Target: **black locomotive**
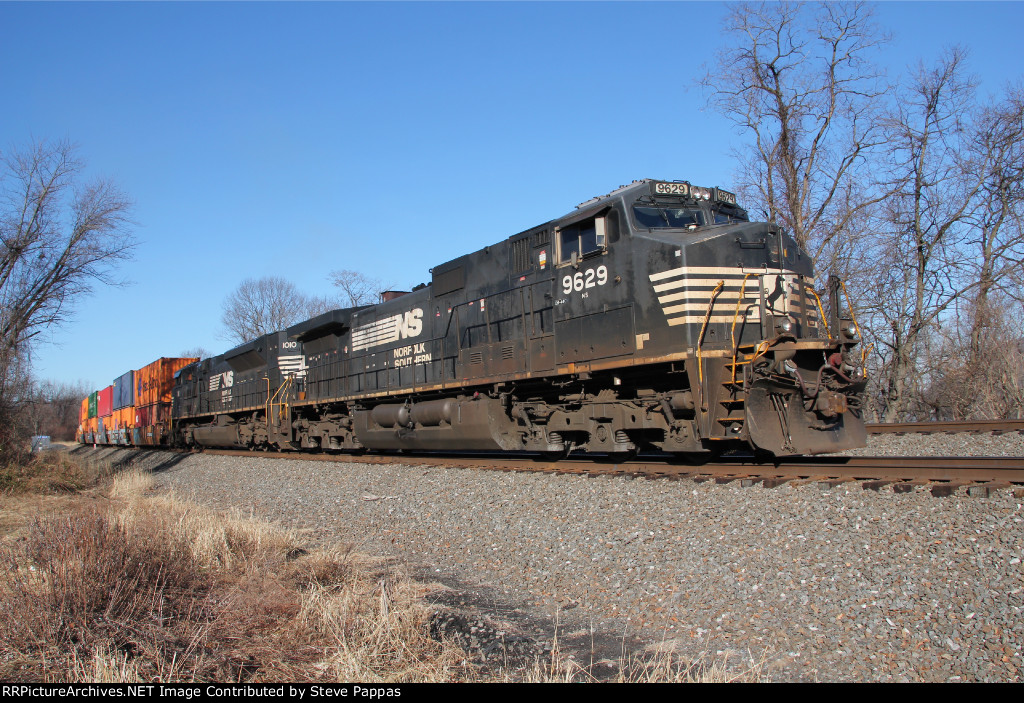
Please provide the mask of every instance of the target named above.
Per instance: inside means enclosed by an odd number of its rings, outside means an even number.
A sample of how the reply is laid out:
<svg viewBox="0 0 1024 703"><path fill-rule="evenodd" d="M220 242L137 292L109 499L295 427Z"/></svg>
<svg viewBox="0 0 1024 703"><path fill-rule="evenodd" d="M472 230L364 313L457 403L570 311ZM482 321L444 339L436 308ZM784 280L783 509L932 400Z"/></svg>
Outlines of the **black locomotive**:
<svg viewBox="0 0 1024 703"><path fill-rule="evenodd" d="M861 408L865 382L855 321L840 317L840 283L832 279L825 294L816 293L810 257L777 225L751 222L731 192L679 182L641 180L584 203L569 214L433 268L431 282L407 293L388 293L379 305L333 311L181 369L173 391L173 440L184 445L332 449L525 451L561 454L573 449L614 454L650 449L686 454L744 448L780 455L828 452L864 445L866 437Z"/></svg>

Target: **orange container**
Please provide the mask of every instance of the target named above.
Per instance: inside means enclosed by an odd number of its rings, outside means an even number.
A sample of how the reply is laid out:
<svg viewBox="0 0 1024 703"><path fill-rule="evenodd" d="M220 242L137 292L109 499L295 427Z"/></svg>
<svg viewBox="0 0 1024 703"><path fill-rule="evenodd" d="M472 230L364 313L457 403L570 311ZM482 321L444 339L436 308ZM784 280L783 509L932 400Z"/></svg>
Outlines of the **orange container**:
<svg viewBox="0 0 1024 703"><path fill-rule="evenodd" d="M87 419L84 425L86 435L84 440L88 443L96 443L96 436L98 429L99 418L94 416Z"/></svg>
<svg viewBox="0 0 1024 703"><path fill-rule="evenodd" d="M164 357L142 368L135 373L135 386L134 405L131 409L133 416L133 427L138 428L139 443L149 445L163 445L169 437L171 425L171 400L175 372L199 359L193 358L170 358Z"/></svg>
<svg viewBox="0 0 1024 703"><path fill-rule="evenodd" d="M79 418L79 423L76 435L76 441L79 443L85 443L85 435L88 416L88 396L82 400L80 405Z"/></svg>
<svg viewBox="0 0 1024 703"><path fill-rule="evenodd" d="M128 445L132 444L132 429L134 425L135 416L134 407L127 407L114 410L110 419L112 427L111 433L113 434L112 443Z"/></svg>
<svg viewBox="0 0 1024 703"><path fill-rule="evenodd" d="M115 430L122 430L131 429L134 425L135 415L133 407L114 410L112 416L112 425Z"/></svg>
<svg viewBox="0 0 1024 703"><path fill-rule="evenodd" d="M135 372L135 387L134 406L146 406L161 403L170 403L174 379L174 373L189 364L197 360L196 358L170 358L164 357Z"/></svg>

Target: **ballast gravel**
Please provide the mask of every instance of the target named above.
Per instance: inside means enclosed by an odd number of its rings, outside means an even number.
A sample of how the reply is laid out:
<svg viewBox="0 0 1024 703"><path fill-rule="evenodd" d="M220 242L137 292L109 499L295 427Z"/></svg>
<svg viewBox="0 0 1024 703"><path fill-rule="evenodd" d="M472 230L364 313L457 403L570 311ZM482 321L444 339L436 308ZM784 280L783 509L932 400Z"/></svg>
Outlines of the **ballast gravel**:
<svg viewBox="0 0 1024 703"><path fill-rule="evenodd" d="M1010 432L952 433L931 434L911 433L902 434L886 433L868 436L868 443L866 447L841 453L853 456L942 456L946 457L985 456L1001 456L1024 457L1024 433Z"/></svg>
<svg viewBox="0 0 1024 703"><path fill-rule="evenodd" d="M970 496L962 489L948 498L934 498L925 488L906 494L867 490L852 482L824 490L815 483L767 488L724 484L424 467L190 455L157 472L159 483L215 508L240 507L259 517L309 531L310 540L353 541L360 551L399 559L441 581L461 584L469 594L486 591L507 616L557 623L560 637L604 642L591 657L608 658L612 646L628 657L638 648L675 650L684 658L728 657L733 663L758 662L761 677L778 681L1017 681L1024 666L1024 514L1020 489L1004 489L986 497Z"/></svg>

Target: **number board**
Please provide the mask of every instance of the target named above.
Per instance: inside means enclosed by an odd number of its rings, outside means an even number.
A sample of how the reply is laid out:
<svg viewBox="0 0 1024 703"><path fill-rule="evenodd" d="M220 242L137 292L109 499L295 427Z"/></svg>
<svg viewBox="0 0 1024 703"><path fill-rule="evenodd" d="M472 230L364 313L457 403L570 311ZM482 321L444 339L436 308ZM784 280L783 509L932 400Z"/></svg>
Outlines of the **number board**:
<svg viewBox="0 0 1024 703"><path fill-rule="evenodd" d="M651 184L651 192L655 195L671 195L686 196L690 195L690 187L688 183L684 182L655 182Z"/></svg>

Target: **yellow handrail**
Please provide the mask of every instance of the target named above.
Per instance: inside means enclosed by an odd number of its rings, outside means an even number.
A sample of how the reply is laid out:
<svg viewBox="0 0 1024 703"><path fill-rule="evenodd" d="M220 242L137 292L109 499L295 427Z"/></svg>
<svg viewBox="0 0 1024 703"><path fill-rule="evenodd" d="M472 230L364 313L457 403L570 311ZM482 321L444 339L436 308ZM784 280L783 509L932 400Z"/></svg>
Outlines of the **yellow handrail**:
<svg viewBox="0 0 1024 703"><path fill-rule="evenodd" d="M268 398L267 409L268 430L270 425L272 410L275 404L275 400L285 392L290 386L293 380L293 376L287 376L272 397ZM284 408L289 406L286 401L277 402L278 410L277 425L280 425L280 421L283 414ZM265 377L268 385L268 396L270 389L270 382L269 377Z"/></svg>
<svg viewBox="0 0 1024 703"><path fill-rule="evenodd" d="M718 294L724 285L724 280L720 280L712 293L697 342L696 353L697 358L701 408L703 411L704 405L703 374L701 348L705 332L712 312L713 306Z"/></svg>
<svg viewBox="0 0 1024 703"><path fill-rule="evenodd" d="M821 322L825 329L829 339L832 339L831 335L820 298L812 286L807 286L807 288L816 299Z"/></svg>
<svg viewBox="0 0 1024 703"><path fill-rule="evenodd" d="M865 377L867 376L866 359L868 348L864 342L862 333L856 318L853 305L844 282L841 278L840 283L850 311L850 314L856 329L857 335L861 340L862 352L862 367Z"/></svg>
<svg viewBox="0 0 1024 703"><path fill-rule="evenodd" d="M735 338L735 328L739 310L744 298L745 286L748 278L759 274L747 273L742 281L738 299L734 312L731 328L731 340L733 351L732 372L731 383L735 385L736 362L738 347Z"/></svg>

